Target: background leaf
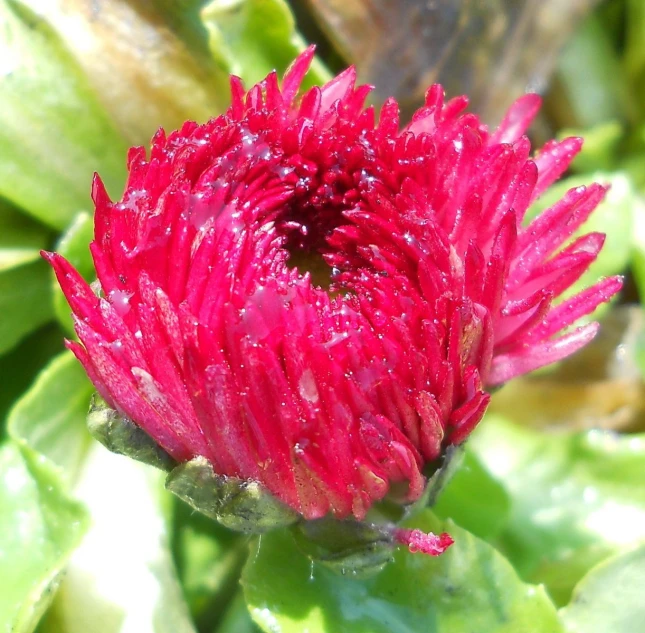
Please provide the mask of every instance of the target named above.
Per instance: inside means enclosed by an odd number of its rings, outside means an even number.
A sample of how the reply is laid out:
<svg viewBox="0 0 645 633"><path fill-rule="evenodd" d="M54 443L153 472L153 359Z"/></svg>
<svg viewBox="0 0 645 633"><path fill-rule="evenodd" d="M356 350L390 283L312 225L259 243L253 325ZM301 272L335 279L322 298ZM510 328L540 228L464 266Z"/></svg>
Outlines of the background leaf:
<svg viewBox="0 0 645 633"><path fill-rule="evenodd" d="M288 5L284 0L211 0L204 8L201 14L209 33L211 50L215 59L232 73L244 78L249 85L262 79L273 70L284 71L295 57L306 47L305 43L296 30L295 22ZM314 62L304 85L320 84L332 78L319 60Z"/></svg>
<svg viewBox="0 0 645 633"><path fill-rule="evenodd" d="M16 440L45 456L58 467L69 484L73 481L89 443L90 437L86 427L86 420L89 400L94 390L82 367L70 351L65 351L50 362L40 374L31 388L16 404L10 413L8 420L9 433Z"/></svg>
<svg viewBox="0 0 645 633"><path fill-rule="evenodd" d="M645 604L643 600L642 590L645 585L645 545L607 560L591 570L576 587L571 603L561 611L568 633L634 633L642 629L645 618Z"/></svg>
<svg viewBox="0 0 645 633"><path fill-rule="evenodd" d="M504 487L496 480L482 464L477 456L466 445L462 462L444 490L439 495L437 503L433 507L433 512L442 518L453 520L477 537L490 540L501 530L508 517L510 502Z"/></svg>
<svg viewBox="0 0 645 633"><path fill-rule="evenodd" d="M103 446L93 441L73 492L88 508L93 523L80 547L73 554L52 607L42 625L42 633L141 633L195 633L192 625L170 554L165 507L161 496L163 474L139 463L108 452Z"/></svg>
<svg viewBox="0 0 645 633"><path fill-rule="evenodd" d="M634 120L636 114L629 85L617 51L614 49L611 33L601 15L595 14L586 19L564 49L559 59L555 85L548 103L548 111L560 126L582 128L592 127L606 121L616 120L621 121Z"/></svg>
<svg viewBox="0 0 645 633"><path fill-rule="evenodd" d="M85 79L61 41L46 23L19 0L0 0L0 58L2 65L0 76L0 164L0 195L54 229L63 229L76 212L89 206L90 183L93 171L100 171L110 189L117 192L124 180L126 146L92 92Z"/></svg>
<svg viewBox="0 0 645 633"><path fill-rule="evenodd" d="M590 568L605 558L645 539L645 487L636 485L645 470L645 435L621 436L607 431L591 431L580 433L545 433L522 428L496 416L487 415L472 438L470 447L505 488L512 502L509 519L497 542L526 581L545 583L558 604L567 603L573 587Z"/></svg>
<svg viewBox="0 0 645 633"><path fill-rule="evenodd" d="M234 607L228 605L239 588L239 576L248 551L247 539L241 535L223 527L211 519L194 511L184 502L176 500L173 519L173 549L178 569L178 574L184 593L197 627L201 631L212 631L215 623L220 622L223 618L239 622L239 614L228 613Z"/></svg>
<svg viewBox="0 0 645 633"><path fill-rule="evenodd" d="M29 263L18 264L0 272L0 346L0 354L5 353L13 347L24 337L51 319L53 315L52 296L50 274L47 266L44 261L33 261ZM38 258L38 252L33 252L33 258Z"/></svg>
<svg viewBox="0 0 645 633"><path fill-rule="evenodd" d="M0 376L2 376L2 389L0 389L0 420L4 421L0 429L0 437L6 432L5 420L9 411L18 399L28 388L38 374L53 356L63 351L63 343L60 329L51 323L33 332L10 351L0 357Z"/></svg>
<svg viewBox="0 0 645 633"><path fill-rule="evenodd" d="M243 585L248 606L255 621L268 633L300 633L307 630L311 633L405 633L420 631L428 633L463 633L470 630L491 633L515 633L529 630L533 633L555 633L562 631L555 609L542 588L527 585L520 581L510 564L489 545L449 522L443 523L426 510L414 518L408 525L437 533L448 530L456 542L445 554L435 558L400 550L395 553L394 561L376 576L366 579L346 578L312 562L298 551L290 534L283 531L270 532L255 541L243 574Z"/></svg>
<svg viewBox="0 0 645 633"><path fill-rule="evenodd" d="M228 79L225 69L218 66L208 51L207 32L199 18L199 8L204 1L194 0L171 1L161 0L19 0L44 21L64 42L74 63L81 70L102 108L108 115L118 133L131 145L147 144L158 127L163 126L169 131L180 127L185 120L192 119L202 122L219 113L227 106L229 98ZM99 164L95 161L89 164L102 174ZM123 151L120 162L125 164Z"/></svg>
<svg viewBox="0 0 645 633"><path fill-rule="evenodd" d="M55 470L28 449L21 451L12 443L5 443L0 450L0 510L0 565L2 569L0 576L0 630L13 633L31 633L44 610L48 607L60 575L73 549L77 546L86 527L86 515L81 505L69 498L65 492Z"/></svg>

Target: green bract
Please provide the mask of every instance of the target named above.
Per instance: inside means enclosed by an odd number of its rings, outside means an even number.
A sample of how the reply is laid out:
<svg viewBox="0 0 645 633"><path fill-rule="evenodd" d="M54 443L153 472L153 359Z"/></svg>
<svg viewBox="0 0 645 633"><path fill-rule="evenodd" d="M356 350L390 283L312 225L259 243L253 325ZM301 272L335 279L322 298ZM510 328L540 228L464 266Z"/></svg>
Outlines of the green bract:
<svg viewBox="0 0 645 633"><path fill-rule="evenodd" d="M294 523L299 518L295 512L274 497L257 482L240 480L239 478L216 475L210 463L204 457L197 457L172 469L166 480L166 488L172 492L196 510L218 521L223 525L237 531L248 533L260 533Z"/></svg>

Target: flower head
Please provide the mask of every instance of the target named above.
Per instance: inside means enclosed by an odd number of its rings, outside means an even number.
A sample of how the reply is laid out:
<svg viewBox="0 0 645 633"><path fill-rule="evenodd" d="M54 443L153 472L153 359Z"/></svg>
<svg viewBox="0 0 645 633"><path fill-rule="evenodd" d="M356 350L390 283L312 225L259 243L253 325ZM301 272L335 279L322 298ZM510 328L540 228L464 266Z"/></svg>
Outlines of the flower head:
<svg viewBox="0 0 645 633"><path fill-rule="evenodd" d="M137 424L179 463L200 456L220 475L258 482L304 518L364 516L371 505L397 487L405 501L419 498L424 487L423 465L436 459L447 445L462 442L482 417L490 397L484 389L568 355L593 338L595 323L559 333L619 290L620 280L611 278L554 306L553 301L579 278L600 251L604 236L590 233L565 245L605 194L602 185L576 188L525 228L521 222L528 207L566 168L581 145L579 138L550 143L533 159L524 133L540 104L537 95L527 95L515 103L498 129L491 134L475 115L463 113L468 101L463 96L445 103L441 86L430 87L424 105L405 128L399 126L397 102L388 99L378 117L364 103L370 87L356 86L354 68L296 98L313 53L311 48L296 60L279 85L275 72L246 92L238 78L232 78L232 104L225 114L202 125L188 123L168 137L161 131L154 137L149 159L143 148L133 148L128 156L129 178L122 200L112 203L97 176L94 183L95 239L90 246L101 291L97 296L63 257L47 253L74 313L79 342L68 342L107 404Z"/></svg>

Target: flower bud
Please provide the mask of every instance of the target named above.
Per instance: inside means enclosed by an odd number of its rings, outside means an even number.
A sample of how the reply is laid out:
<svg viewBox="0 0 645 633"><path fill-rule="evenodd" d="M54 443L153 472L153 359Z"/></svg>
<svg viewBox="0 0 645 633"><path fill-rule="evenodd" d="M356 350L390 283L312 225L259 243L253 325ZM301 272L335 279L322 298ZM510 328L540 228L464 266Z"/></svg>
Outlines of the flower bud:
<svg viewBox="0 0 645 633"><path fill-rule="evenodd" d="M314 52L311 48L296 59L280 83L275 72L247 92L237 78L231 79L232 101L227 113L202 125L189 122L168 136L161 130L154 138L150 158L141 147L129 152L129 180L122 200L113 203L98 177L94 182L95 240L90 246L101 291L97 296L63 256L45 253L73 310L79 342L67 342L102 395L179 464L169 475L167 487L196 509L241 532L260 532L301 519L312 522L296 528L321 549L311 555L356 574L383 566L396 542L430 554L446 549L448 539L397 528L360 524L378 502L409 504L423 497L427 476L450 447L462 444L484 415L492 387L571 354L593 338L597 324L569 327L619 291L621 279L607 278L587 290L554 303L590 266L603 245L603 235L594 233L569 240L605 195L603 186L577 187L526 226L522 221L529 206L563 172L581 146L579 138L553 143L532 159L525 131L539 108L539 97L528 94L515 103L497 130L489 131L475 114L464 114L465 97L446 102L440 85L429 88L425 105L402 130L395 101L387 101L377 123L365 100L370 88L355 85L355 68L297 97ZM103 435L122 453L132 441L137 455L141 441L131 428L96 415ZM324 260L330 285L314 282L305 262L312 258ZM427 494L440 489L449 467L438 474Z"/></svg>

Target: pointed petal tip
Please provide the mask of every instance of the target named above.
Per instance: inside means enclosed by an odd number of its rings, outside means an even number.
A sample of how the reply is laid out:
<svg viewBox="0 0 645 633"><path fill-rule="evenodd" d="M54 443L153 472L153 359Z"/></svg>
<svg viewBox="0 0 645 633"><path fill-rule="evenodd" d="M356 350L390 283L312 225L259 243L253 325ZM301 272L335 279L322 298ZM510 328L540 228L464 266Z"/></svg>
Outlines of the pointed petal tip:
<svg viewBox="0 0 645 633"><path fill-rule="evenodd" d="M556 339L551 339L528 346L520 351L507 354L502 354L494 358L487 382L487 387L500 385L515 377L528 373L547 365L557 362L579 350L592 340L596 335L600 326L598 322L593 322L575 328Z"/></svg>
<svg viewBox="0 0 645 633"><path fill-rule="evenodd" d="M91 198L95 205L99 209L112 203L106 188L104 182L98 173L94 171L93 175L91 189Z"/></svg>
<svg viewBox="0 0 645 633"><path fill-rule="evenodd" d="M528 92L517 99L515 103L520 103L528 110L536 110L540 108L542 104L542 97L537 93L532 92Z"/></svg>
<svg viewBox="0 0 645 633"><path fill-rule="evenodd" d="M295 58L284 74L281 93L286 104L291 104L297 93L300 88L301 84L311 65L315 53L316 47L313 43Z"/></svg>
<svg viewBox="0 0 645 633"><path fill-rule="evenodd" d="M321 111L324 112L330 109L337 101L345 99L353 91L357 77L356 67L352 65L347 68L332 79L321 88Z"/></svg>
<svg viewBox="0 0 645 633"><path fill-rule="evenodd" d="M489 144L506 143L513 143L519 139L526 131L531 124L540 109L542 102L541 97L535 93L527 93L516 100L507 111L502 121L497 129L490 138Z"/></svg>

